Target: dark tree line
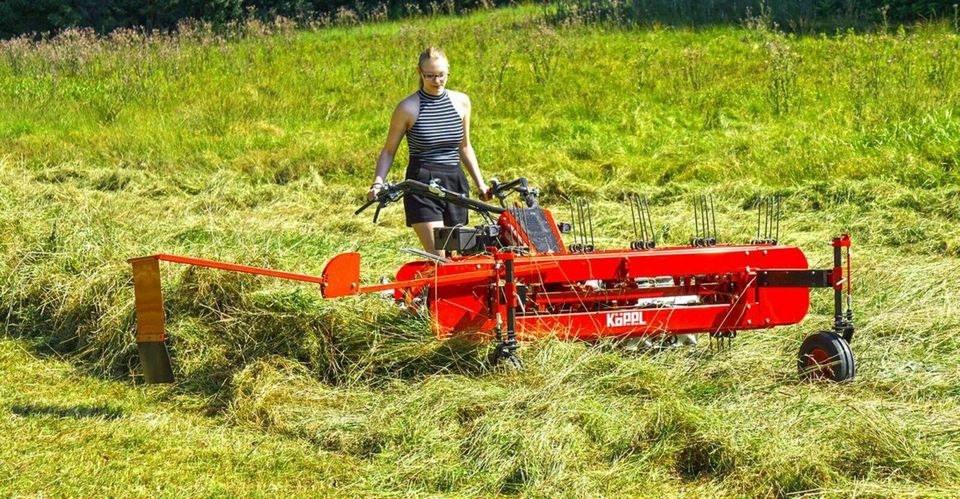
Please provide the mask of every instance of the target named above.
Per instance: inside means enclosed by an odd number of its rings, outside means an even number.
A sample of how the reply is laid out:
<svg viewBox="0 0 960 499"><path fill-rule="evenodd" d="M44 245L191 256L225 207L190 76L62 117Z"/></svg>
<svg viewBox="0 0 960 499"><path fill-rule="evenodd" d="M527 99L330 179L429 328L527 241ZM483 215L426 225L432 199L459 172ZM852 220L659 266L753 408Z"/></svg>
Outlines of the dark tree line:
<svg viewBox="0 0 960 499"><path fill-rule="evenodd" d="M0 37L5 38L27 33L55 32L70 27L89 27L100 33L106 33L120 27L143 27L149 30L174 28L181 19L192 18L220 24L253 16L269 19L279 16L302 21L329 16L342 9L350 9L362 17L366 11L379 10L391 18L442 8L444 12L470 10L510 3L514 0L0 0ZM615 12L631 21L658 20L687 23L729 22L766 8L777 18L786 19L802 16L808 19L845 17L860 20L906 22L937 17L957 18L957 0L540 0L546 3L555 3L562 9L576 4L578 11Z"/></svg>
<svg viewBox="0 0 960 499"><path fill-rule="evenodd" d="M673 25L705 25L738 23L750 18L778 23L781 28L788 30L814 26L826 27L861 26L907 23L923 20L948 19L956 26L960 24L959 0L549 0L557 7L555 17L559 21L601 22L617 24L631 24L657 22Z"/></svg>
<svg viewBox="0 0 960 499"><path fill-rule="evenodd" d="M361 16L367 11L386 9L387 17L394 18L414 12L429 12L434 9L461 11L510 3L510 0L0 0L0 37L4 38L29 33L55 32L69 27L88 27L104 34L121 27L143 27L149 30L157 29L164 30L174 28L180 20L191 18L220 24L244 19L251 16L269 20L281 16L298 21L305 21L331 15L342 9L350 9Z"/></svg>

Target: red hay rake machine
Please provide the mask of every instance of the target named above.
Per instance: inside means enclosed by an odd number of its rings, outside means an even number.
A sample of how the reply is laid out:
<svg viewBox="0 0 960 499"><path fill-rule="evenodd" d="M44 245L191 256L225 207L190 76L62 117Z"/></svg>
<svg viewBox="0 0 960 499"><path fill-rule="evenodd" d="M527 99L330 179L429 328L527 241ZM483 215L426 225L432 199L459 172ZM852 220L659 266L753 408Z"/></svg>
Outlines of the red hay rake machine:
<svg viewBox="0 0 960 499"><path fill-rule="evenodd" d="M131 259L134 277L138 348L147 383L173 382L173 373L166 342L159 262L164 261L275 277L319 284L324 299L392 290L395 299L413 309L428 312L433 331L440 340L455 336L496 342L489 361L522 369L517 353L520 340L551 334L564 339L643 338L675 339L677 335L704 333L728 343L738 332L799 323L809 311L811 287L834 289L834 321L832 330L813 333L801 345L797 363L802 376L840 381L854 377L855 363L849 344L854 333L850 277L850 239L847 234L833 239L834 266L827 269L811 269L801 249L778 244L781 198L763 198L757 208L757 237L748 244L718 244L712 196L696 196L694 204L695 235L687 246L658 247L647 201L636 194L627 196L635 236L628 249L599 250L594 246L592 216L589 201L570 201L572 223L556 223L551 212L538 206L539 191L522 178L506 183L490 182L500 206L468 198L436 185L409 180L387 184L377 197L357 210L357 214L376 203L375 223L382 209L409 192L463 206L479 214L484 222L475 227L443 227L435 230L436 247L452 257L406 249L424 258L401 266L394 282L367 286L360 283L360 253L341 253L328 262L320 277L166 254ZM562 233L574 242L565 245Z"/></svg>

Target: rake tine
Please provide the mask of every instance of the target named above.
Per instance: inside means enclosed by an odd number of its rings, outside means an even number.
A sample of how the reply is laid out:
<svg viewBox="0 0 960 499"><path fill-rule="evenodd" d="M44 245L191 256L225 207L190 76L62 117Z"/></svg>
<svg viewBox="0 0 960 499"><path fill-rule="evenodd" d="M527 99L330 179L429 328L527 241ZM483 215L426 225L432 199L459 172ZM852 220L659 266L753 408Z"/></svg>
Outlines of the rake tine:
<svg viewBox="0 0 960 499"><path fill-rule="evenodd" d="M580 199L576 197L575 203L576 201L576 217L580 220L581 224L580 230L576 231L574 235L575 237L575 244L579 246L580 244L580 233L583 229L582 224L582 219L580 216L581 211L580 208Z"/></svg>
<svg viewBox="0 0 960 499"><path fill-rule="evenodd" d="M583 216L587 223L582 227L584 227L583 238L583 245L586 246L587 244L587 230L594 231L590 227L590 223L592 223L590 219L590 201L586 199L582 199L583 203Z"/></svg>
<svg viewBox="0 0 960 499"><path fill-rule="evenodd" d="M768 240L773 240L776 212L776 200L775 196L771 196L770 201L770 227L769 231Z"/></svg>
<svg viewBox="0 0 960 499"><path fill-rule="evenodd" d="M702 194L700 196L700 202L702 218L703 237L702 237L704 245L706 247L709 236L709 214L707 209L706 196Z"/></svg>
<svg viewBox="0 0 960 499"><path fill-rule="evenodd" d="M776 237L775 241L779 244L779 236L780 222L782 214L782 195L778 193L777 198L777 214L776 233Z"/></svg>
<svg viewBox="0 0 960 499"><path fill-rule="evenodd" d="M766 227L767 213L766 215L767 205L768 201L766 197L761 197L761 205L763 209L763 229L762 236L758 239L761 241L766 238Z"/></svg>
<svg viewBox="0 0 960 499"><path fill-rule="evenodd" d="M765 206L764 227L764 240L769 240L771 231L770 223L771 221L771 206L772 198L765 198L764 202Z"/></svg>
<svg viewBox="0 0 960 499"><path fill-rule="evenodd" d="M641 246L646 246L646 242L649 236L648 233L646 221L646 215L644 205L645 199L638 196L637 201L638 210L640 214L640 221L642 229L642 235Z"/></svg>
<svg viewBox="0 0 960 499"><path fill-rule="evenodd" d="M576 204L576 217L580 223L577 225L580 225L580 228L574 232L575 245L579 247L581 244L581 232L584 230L582 217L581 202L579 197L574 200Z"/></svg>
<svg viewBox="0 0 960 499"><path fill-rule="evenodd" d="M634 196L632 193L627 195L627 204L629 205L631 213L631 218L633 225L634 239L636 240L638 238L637 223L636 218L634 214Z"/></svg>
<svg viewBox="0 0 960 499"><path fill-rule="evenodd" d="M639 195L634 198L637 206L638 216L640 218L641 236L641 241L646 241L648 237L646 225L644 219L643 205L641 203L641 199Z"/></svg>
<svg viewBox="0 0 960 499"><path fill-rule="evenodd" d="M706 246L710 236L709 234L710 230L709 212L707 205L707 199L706 195L701 194L701 208L703 216L704 240L704 245Z"/></svg>
<svg viewBox="0 0 960 499"><path fill-rule="evenodd" d="M643 205L646 213L647 221L649 225L650 235L651 240L654 246L656 245L656 237L652 220L652 216L651 216L647 200L644 196L643 201Z"/></svg>
<svg viewBox="0 0 960 499"><path fill-rule="evenodd" d="M710 208L712 220L713 232L712 240L715 242L718 240L716 225L716 220L714 202L713 195L711 192L710 197Z"/></svg>
<svg viewBox="0 0 960 499"><path fill-rule="evenodd" d="M696 241L700 239L701 235L700 221L701 219L701 210L699 206L699 195L695 195L694 198L695 225L695 235L694 240Z"/></svg>
<svg viewBox="0 0 960 499"><path fill-rule="evenodd" d="M595 246L594 235L592 221L592 212L588 199L586 202L586 209L589 223L590 237L590 246L593 247Z"/></svg>
<svg viewBox="0 0 960 499"><path fill-rule="evenodd" d="M699 210L697 197L695 195L694 200L694 214L695 230L694 243L699 237L699 224L698 226L699 218Z"/></svg>
<svg viewBox="0 0 960 499"><path fill-rule="evenodd" d="M760 239L761 215L762 199L763 198L761 198L757 205L758 213L757 224L756 241L759 241Z"/></svg>
<svg viewBox="0 0 960 499"><path fill-rule="evenodd" d="M634 238L641 241L647 238L647 226L643 224L643 211L640 205L640 195L638 194L633 198L633 202L637 207L637 215L640 219L640 234L639 238Z"/></svg>
<svg viewBox="0 0 960 499"><path fill-rule="evenodd" d="M585 200L582 198L578 198L578 213L583 225L581 232L581 245L584 246L586 245L586 232L587 228L586 223L586 217Z"/></svg>
<svg viewBox="0 0 960 499"><path fill-rule="evenodd" d="M567 198L570 205L572 225L572 234L574 242L573 244L577 244L577 236L578 224L576 220L576 213L574 207L574 202L573 198Z"/></svg>

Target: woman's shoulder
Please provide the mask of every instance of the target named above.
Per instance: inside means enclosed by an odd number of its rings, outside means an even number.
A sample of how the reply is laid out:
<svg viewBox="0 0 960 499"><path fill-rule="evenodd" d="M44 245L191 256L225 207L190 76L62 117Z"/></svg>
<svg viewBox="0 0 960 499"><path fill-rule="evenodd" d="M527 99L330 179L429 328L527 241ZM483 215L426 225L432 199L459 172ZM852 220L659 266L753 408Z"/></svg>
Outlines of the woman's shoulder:
<svg viewBox="0 0 960 499"><path fill-rule="evenodd" d="M397 104L396 109L405 113L415 116L417 113L419 106L419 96L416 91L403 99Z"/></svg>
<svg viewBox="0 0 960 499"><path fill-rule="evenodd" d="M447 89L447 92L450 97L450 99L454 101L465 105L469 105L470 101L469 97L465 93L453 90Z"/></svg>

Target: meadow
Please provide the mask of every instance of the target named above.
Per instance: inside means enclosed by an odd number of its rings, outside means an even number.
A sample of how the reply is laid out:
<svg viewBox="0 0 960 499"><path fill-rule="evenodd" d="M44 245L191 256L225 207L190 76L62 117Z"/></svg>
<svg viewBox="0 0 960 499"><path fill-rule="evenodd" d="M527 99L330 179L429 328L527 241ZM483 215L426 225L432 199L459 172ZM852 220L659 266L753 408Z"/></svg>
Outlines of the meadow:
<svg viewBox="0 0 960 499"><path fill-rule="evenodd" d="M719 496L956 496L960 491L960 289L960 34L951 22L790 34L763 17L699 29L656 23L621 28L531 6L366 25L349 20L316 29L252 22L221 31L196 23L173 35L144 36L128 30L101 37L77 30L40 42L18 39L0 42L0 341L0 490L3 495L340 495ZM802 247L815 267L830 264L829 238L848 231L854 242L857 378L845 384L801 383L796 374L796 351L806 334L829 327L832 300L816 293L811 313L801 325L743 334L727 349L700 346L631 354L612 343L592 345L544 339L521 347L525 372L499 372L485 366L486 348L433 340L426 321L374 295L322 301L316 288L270 279L174 266L163 266L168 325L178 382L170 386L143 386L135 349L132 280L127 259L162 251L318 275L329 258L343 251L361 251L366 283L391 274L411 257L397 248L417 244L398 208L387 209L379 224L352 214L366 193L394 104L416 88L415 57L427 44L442 46L451 58L451 88L469 93L473 102L472 139L486 177L527 177L544 192L540 202L566 218L565 200L579 195L592 199L598 247L624 247L632 234L624 193L647 195L661 242L683 244L693 235L692 196L714 194L720 240L740 243L752 238L759 196L784 194L782 241ZM390 177L398 180L405 162L405 144Z"/></svg>

